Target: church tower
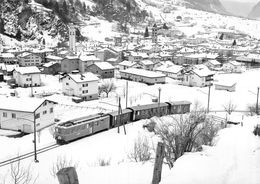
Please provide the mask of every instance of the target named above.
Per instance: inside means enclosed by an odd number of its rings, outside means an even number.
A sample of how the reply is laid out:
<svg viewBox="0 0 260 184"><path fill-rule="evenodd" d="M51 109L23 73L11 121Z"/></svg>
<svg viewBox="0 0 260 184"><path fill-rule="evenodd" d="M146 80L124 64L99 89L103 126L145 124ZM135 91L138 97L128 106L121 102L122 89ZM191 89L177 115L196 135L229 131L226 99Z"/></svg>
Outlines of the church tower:
<svg viewBox="0 0 260 184"><path fill-rule="evenodd" d="M70 24L69 27L69 47L70 51L74 54L76 54L76 30L73 24Z"/></svg>

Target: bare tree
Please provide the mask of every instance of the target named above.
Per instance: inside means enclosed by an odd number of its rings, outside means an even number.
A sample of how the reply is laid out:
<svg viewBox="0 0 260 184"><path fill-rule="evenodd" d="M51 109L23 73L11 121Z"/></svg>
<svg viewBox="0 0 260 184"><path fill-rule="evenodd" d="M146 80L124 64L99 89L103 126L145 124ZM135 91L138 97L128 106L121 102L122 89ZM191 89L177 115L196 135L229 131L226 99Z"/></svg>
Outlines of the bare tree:
<svg viewBox="0 0 260 184"><path fill-rule="evenodd" d="M249 115L251 115L252 116L256 114L256 104L249 104L247 105L247 109L249 113Z"/></svg>
<svg viewBox="0 0 260 184"><path fill-rule="evenodd" d="M149 144L147 137L141 136L139 135L135 141L134 144L133 148L129 154L128 153L128 158L136 162L144 162L150 160L152 155L152 149Z"/></svg>
<svg viewBox="0 0 260 184"><path fill-rule="evenodd" d="M99 87L98 90L99 90L99 94L103 93L102 92L106 93L106 97L108 97L109 93L116 90L116 86L113 80L105 80L107 81L103 81Z"/></svg>
<svg viewBox="0 0 260 184"><path fill-rule="evenodd" d="M10 172L11 182L14 184L34 184L36 182L37 178L38 177L33 178L31 166L30 164L28 167L23 167L21 164L21 160L19 160L16 162L11 164L10 167Z"/></svg>
<svg viewBox="0 0 260 184"><path fill-rule="evenodd" d="M224 109L229 115L236 110L237 106L230 100L230 101L223 105Z"/></svg>
<svg viewBox="0 0 260 184"><path fill-rule="evenodd" d="M215 127L214 123L209 120L206 115L204 109L196 109L196 111L192 111L190 114L182 115L169 116L160 118L156 117L152 117L151 121L155 123L156 125L154 129L155 134L159 136L165 144L165 155L166 161L169 167L172 168L175 161L180 157L186 152L196 151L200 149L202 144L211 145L214 137L219 129ZM199 108L198 103L194 108Z"/></svg>
<svg viewBox="0 0 260 184"><path fill-rule="evenodd" d="M74 162L70 159L70 160L65 157L66 156L61 157L63 156L59 156L59 158L58 156L56 162L54 162L50 171L50 174L55 178L58 171L64 168L70 167L74 167L76 169L78 165L78 164Z"/></svg>

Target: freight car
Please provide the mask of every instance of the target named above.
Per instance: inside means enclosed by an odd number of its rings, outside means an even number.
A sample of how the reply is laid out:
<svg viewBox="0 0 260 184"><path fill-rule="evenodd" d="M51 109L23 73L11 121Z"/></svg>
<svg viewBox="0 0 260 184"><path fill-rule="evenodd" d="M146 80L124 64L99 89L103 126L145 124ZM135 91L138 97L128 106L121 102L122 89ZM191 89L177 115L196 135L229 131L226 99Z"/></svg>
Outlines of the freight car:
<svg viewBox="0 0 260 184"><path fill-rule="evenodd" d="M55 128L55 138L57 141L57 143L66 143L88 135L89 135L105 130L126 124L129 122L135 121L143 119L148 119L154 116L161 116L173 114L182 114L190 112L190 107L191 103L187 101L178 101L174 102L169 102L152 104L144 105L140 105L126 108L119 112L117 111L112 112L105 114L101 113L93 115L83 117L75 119L58 124Z"/></svg>

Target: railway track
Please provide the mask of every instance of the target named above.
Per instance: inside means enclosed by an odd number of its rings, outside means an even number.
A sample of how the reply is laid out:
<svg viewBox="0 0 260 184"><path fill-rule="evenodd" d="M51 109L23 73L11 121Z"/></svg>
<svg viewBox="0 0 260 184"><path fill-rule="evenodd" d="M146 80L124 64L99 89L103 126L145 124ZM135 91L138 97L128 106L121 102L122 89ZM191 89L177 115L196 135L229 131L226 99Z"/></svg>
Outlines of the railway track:
<svg viewBox="0 0 260 184"><path fill-rule="evenodd" d="M21 155L20 155L16 157L11 158L7 160L0 162L0 167L2 167L13 163L16 162L29 158L34 156L34 151L28 153ZM59 145L55 143L55 144L50 145L39 149L37 150L37 154L43 153L52 149L54 149L60 146L61 145Z"/></svg>

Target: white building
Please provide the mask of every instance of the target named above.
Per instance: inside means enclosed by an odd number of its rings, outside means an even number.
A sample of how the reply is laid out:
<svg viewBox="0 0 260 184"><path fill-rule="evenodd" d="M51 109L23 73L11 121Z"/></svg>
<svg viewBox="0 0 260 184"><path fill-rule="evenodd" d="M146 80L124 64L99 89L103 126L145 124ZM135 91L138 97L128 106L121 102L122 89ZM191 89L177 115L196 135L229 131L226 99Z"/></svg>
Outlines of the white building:
<svg viewBox="0 0 260 184"><path fill-rule="evenodd" d="M19 131L27 133L32 133L34 130L34 122L36 127L36 131L46 127L54 123L54 114L53 109L55 102L50 101L45 99L34 98L30 98L4 97L0 97L0 128L5 129Z"/></svg>
<svg viewBox="0 0 260 184"><path fill-rule="evenodd" d="M20 66L37 66L42 64L42 59L40 55L33 53L27 52L25 52L17 56L18 60Z"/></svg>
<svg viewBox="0 0 260 184"><path fill-rule="evenodd" d="M182 80L183 85L190 86L203 87L212 85L213 77L215 73L207 68L193 68L183 73L182 78L183 82Z"/></svg>
<svg viewBox="0 0 260 184"><path fill-rule="evenodd" d="M13 77L15 80L16 84L19 84L17 85L23 87L36 86L40 86L41 84L41 80L40 75L41 71L35 66L31 66L29 67L18 67L14 69L13 73Z"/></svg>
<svg viewBox="0 0 260 184"><path fill-rule="evenodd" d="M119 70L124 70L130 68L136 67L138 64L135 62L125 60L123 61L118 64Z"/></svg>
<svg viewBox="0 0 260 184"><path fill-rule="evenodd" d="M99 78L95 75L92 73L88 72L83 74L75 73L69 74L62 78L62 92L67 95L72 96L74 96L82 98L85 100L93 100L98 98L98 82Z"/></svg>
<svg viewBox="0 0 260 184"><path fill-rule="evenodd" d="M178 80L181 80L181 72L183 68L182 66L178 65L163 65L155 69L155 71L160 72L163 74L164 74L168 77Z"/></svg>
<svg viewBox="0 0 260 184"><path fill-rule="evenodd" d="M242 71L242 64L236 61L230 61L228 62L223 64L223 70L229 72L241 73Z"/></svg>

